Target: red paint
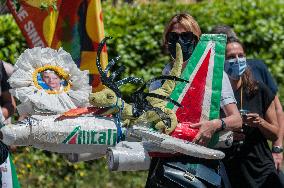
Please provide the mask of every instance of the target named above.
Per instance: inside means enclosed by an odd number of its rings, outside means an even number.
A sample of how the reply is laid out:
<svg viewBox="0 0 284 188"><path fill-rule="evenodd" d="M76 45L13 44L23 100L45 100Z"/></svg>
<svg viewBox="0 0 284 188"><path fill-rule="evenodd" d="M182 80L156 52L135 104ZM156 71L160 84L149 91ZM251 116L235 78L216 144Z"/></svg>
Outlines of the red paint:
<svg viewBox="0 0 284 188"><path fill-rule="evenodd" d="M199 130L200 129L196 129L190 128L191 122L182 122L184 123L179 123L175 129L171 134L172 137L174 137L185 140L190 141L192 141L195 137L197 134Z"/></svg>
<svg viewBox="0 0 284 188"><path fill-rule="evenodd" d="M200 120L201 115L202 111L202 106L204 98L205 89L207 73L208 73L209 62L211 53L211 48L206 55L206 56L195 76L192 82L190 87L187 91L181 103L182 107L177 109L176 113L179 123L176 128L171 134L171 136L185 140L190 141L194 139L197 134L199 130L198 128L192 129L194 128L190 128L190 124L194 123L198 123Z"/></svg>
<svg viewBox="0 0 284 188"><path fill-rule="evenodd" d="M96 52L98 49L99 43L98 43L94 41L93 42L93 47ZM102 49L103 52L107 52L107 48L105 44Z"/></svg>
<svg viewBox="0 0 284 188"><path fill-rule="evenodd" d="M182 107L177 109L176 113L178 120L178 122L187 122L198 123L200 120L201 115L202 111L202 107L204 96L205 90L206 78L208 71L209 62L211 53L211 48L206 55L206 56L195 76L192 82L190 87L187 91L182 101L181 102Z"/></svg>
<svg viewBox="0 0 284 188"><path fill-rule="evenodd" d="M94 88L98 87L101 83L100 75L96 74L93 75L92 88Z"/></svg>
<svg viewBox="0 0 284 188"><path fill-rule="evenodd" d="M79 135L75 134L69 141L68 144L76 144L77 136Z"/></svg>

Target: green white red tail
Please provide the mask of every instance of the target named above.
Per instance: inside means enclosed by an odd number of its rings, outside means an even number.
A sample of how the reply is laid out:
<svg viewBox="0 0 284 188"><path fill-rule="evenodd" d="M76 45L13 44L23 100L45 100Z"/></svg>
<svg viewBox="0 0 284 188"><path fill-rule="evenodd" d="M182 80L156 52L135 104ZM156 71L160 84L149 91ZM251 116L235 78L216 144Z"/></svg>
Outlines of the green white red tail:
<svg viewBox="0 0 284 188"><path fill-rule="evenodd" d="M219 118L222 83L225 52L226 38L224 35L217 35L205 34L207 35L202 35L200 40L190 59L182 73L181 78L188 80L190 83L178 83L171 95L171 98L179 102L183 106L181 107L174 106L172 103L168 103L167 107L175 111L179 122L185 122L196 123L207 120ZM217 137L214 141L216 142Z"/></svg>

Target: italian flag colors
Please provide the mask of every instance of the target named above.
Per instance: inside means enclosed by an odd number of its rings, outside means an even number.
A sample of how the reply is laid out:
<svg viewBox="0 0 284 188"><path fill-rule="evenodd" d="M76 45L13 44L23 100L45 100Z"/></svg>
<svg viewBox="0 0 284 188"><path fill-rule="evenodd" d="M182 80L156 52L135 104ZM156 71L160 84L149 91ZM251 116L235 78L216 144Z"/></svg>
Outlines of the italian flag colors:
<svg viewBox="0 0 284 188"><path fill-rule="evenodd" d="M2 188L20 188L20 185L17 176L14 164L13 163L11 155L9 153L9 155L5 162L1 165L0 166L1 171L0 176L0 184Z"/></svg>
<svg viewBox="0 0 284 188"><path fill-rule="evenodd" d="M190 130L189 124L219 118L221 92L222 86L223 70L225 57L226 35L203 34L201 38L185 68L182 73L181 78L188 80L190 83L179 82L176 86L170 97L178 102L183 106L181 107L174 106L172 103L168 103L167 107L175 111L179 124L176 129L171 135L177 137L184 139L184 136L180 134L186 134L186 131L191 132L190 134L196 134L199 130ZM218 139L217 133L212 139L209 145L211 146L215 145ZM180 130L183 122L187 122L184 124L188 130ZM194 138L195 135L191 137Z"/></svg>

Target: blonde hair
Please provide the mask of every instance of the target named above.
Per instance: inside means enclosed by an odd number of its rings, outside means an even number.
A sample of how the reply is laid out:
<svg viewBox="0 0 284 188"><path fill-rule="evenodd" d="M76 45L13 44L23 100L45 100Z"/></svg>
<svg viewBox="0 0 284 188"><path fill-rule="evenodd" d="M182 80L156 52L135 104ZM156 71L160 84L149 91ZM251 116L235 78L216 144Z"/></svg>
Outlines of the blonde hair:
<svg viewBox="0 0 284 188"><path fill-rule="evenodd" d="M171 18L164 31L163 39L163 43L165 47L166 46L168 42L167 39L169 32L171 32L174 26L174 25L179 24L183 27L188 31L190 31L198 37L198 40L201 35L201 30L198 24L194 18L190 15L185 13L181 13L175 15Z"/></svg>

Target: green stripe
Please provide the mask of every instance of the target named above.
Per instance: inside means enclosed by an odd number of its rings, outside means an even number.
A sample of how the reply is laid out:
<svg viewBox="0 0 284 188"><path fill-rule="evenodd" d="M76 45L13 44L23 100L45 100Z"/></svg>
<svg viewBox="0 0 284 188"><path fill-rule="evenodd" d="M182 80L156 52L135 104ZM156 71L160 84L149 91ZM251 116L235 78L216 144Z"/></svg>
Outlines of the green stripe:
<svg viewBox="0 0 284 188"><path fill-rule="evenodd" d="M212 92L210 109L209 120L218 119L219 119L220 111L220 103L222 87L223 72L224 66L225 57L226 37L225 35L218 35L214 37L215 41L215 48L214 67L212 83ZM219 139L219 133L215 133L211 139L210 144L209 142L208 147L212 147L217 144L217 143Z"/></svg>
<svg viewBox="0 0 284 188"><path fill-rule="evenodd" d="M16 171L14 164L12 160L12 156L13 155L9 154L10 163L11 167L12 179L13 188L20 188L20 183L19 183Z"/></svg>
<svg viewBox="0 0 284 188"><path fill-rule="evenodd" d="M83 144L86 144L86 131L84 129L82 132L83 137L82 141L83 139Z"/></svg>
<svg viewBox="0 0 284 188"><path fill-rule="evenodd" d="M87 135L87 143L85 144L90 144L90 131L86 131Z"/></svg>
<svg viewBox="0 0 284 188"><path fill-rule="evenodd" d="M78 131L78 129L79 131L81 127L79 126L75 128L67 137L63 142L65 145Z"/></svg>
<svg viewBox="0 0 284 188"><path fill-rule="evenodd" d="M212 84L212 91L211 102L209 119L211 120L214 119L219 118L220 107L220 103L222 87L223 71L224 69L225 53L226 37L223 35L224 40L220 40L215 42L215 49L214 66Z"/></svg>
<svg viewBox="0 0 284 188"><path fill-rule="evenodd" d="M108 129L108 136L107 141L107 145L110 145L111 138L112 134L112 130L110 129Z"/></svg>
<svg viewBox="0 0 284 188"><path fill-rule="evenodd" d="M117 134L116 130L113 130L113 146L115 146L117 142Z"/></svg>
<svg viewBox="0 0 284 188"><path fill-rule="evenodd" d="M200 41L195 49L184 70L181 75L181 79L182 78L186 80L189 80L190 77L196 67L202 56L203 55L208 43L208 38L206 35L202 35ZM186 85L186 83L182 82L178 82L170 97L174 100L177 101L178 101L179 97L182 93ZM174 104L173 104L169 102L167 105L167 108L172 109L174 108Z"/></svg>
<svg viewBox="0 0 284 188"><path fill-rule="evenodd" d="M78 135L77 138L78 142L76 143L81 144L82 144L82 131L78 131Z"/></svg>

